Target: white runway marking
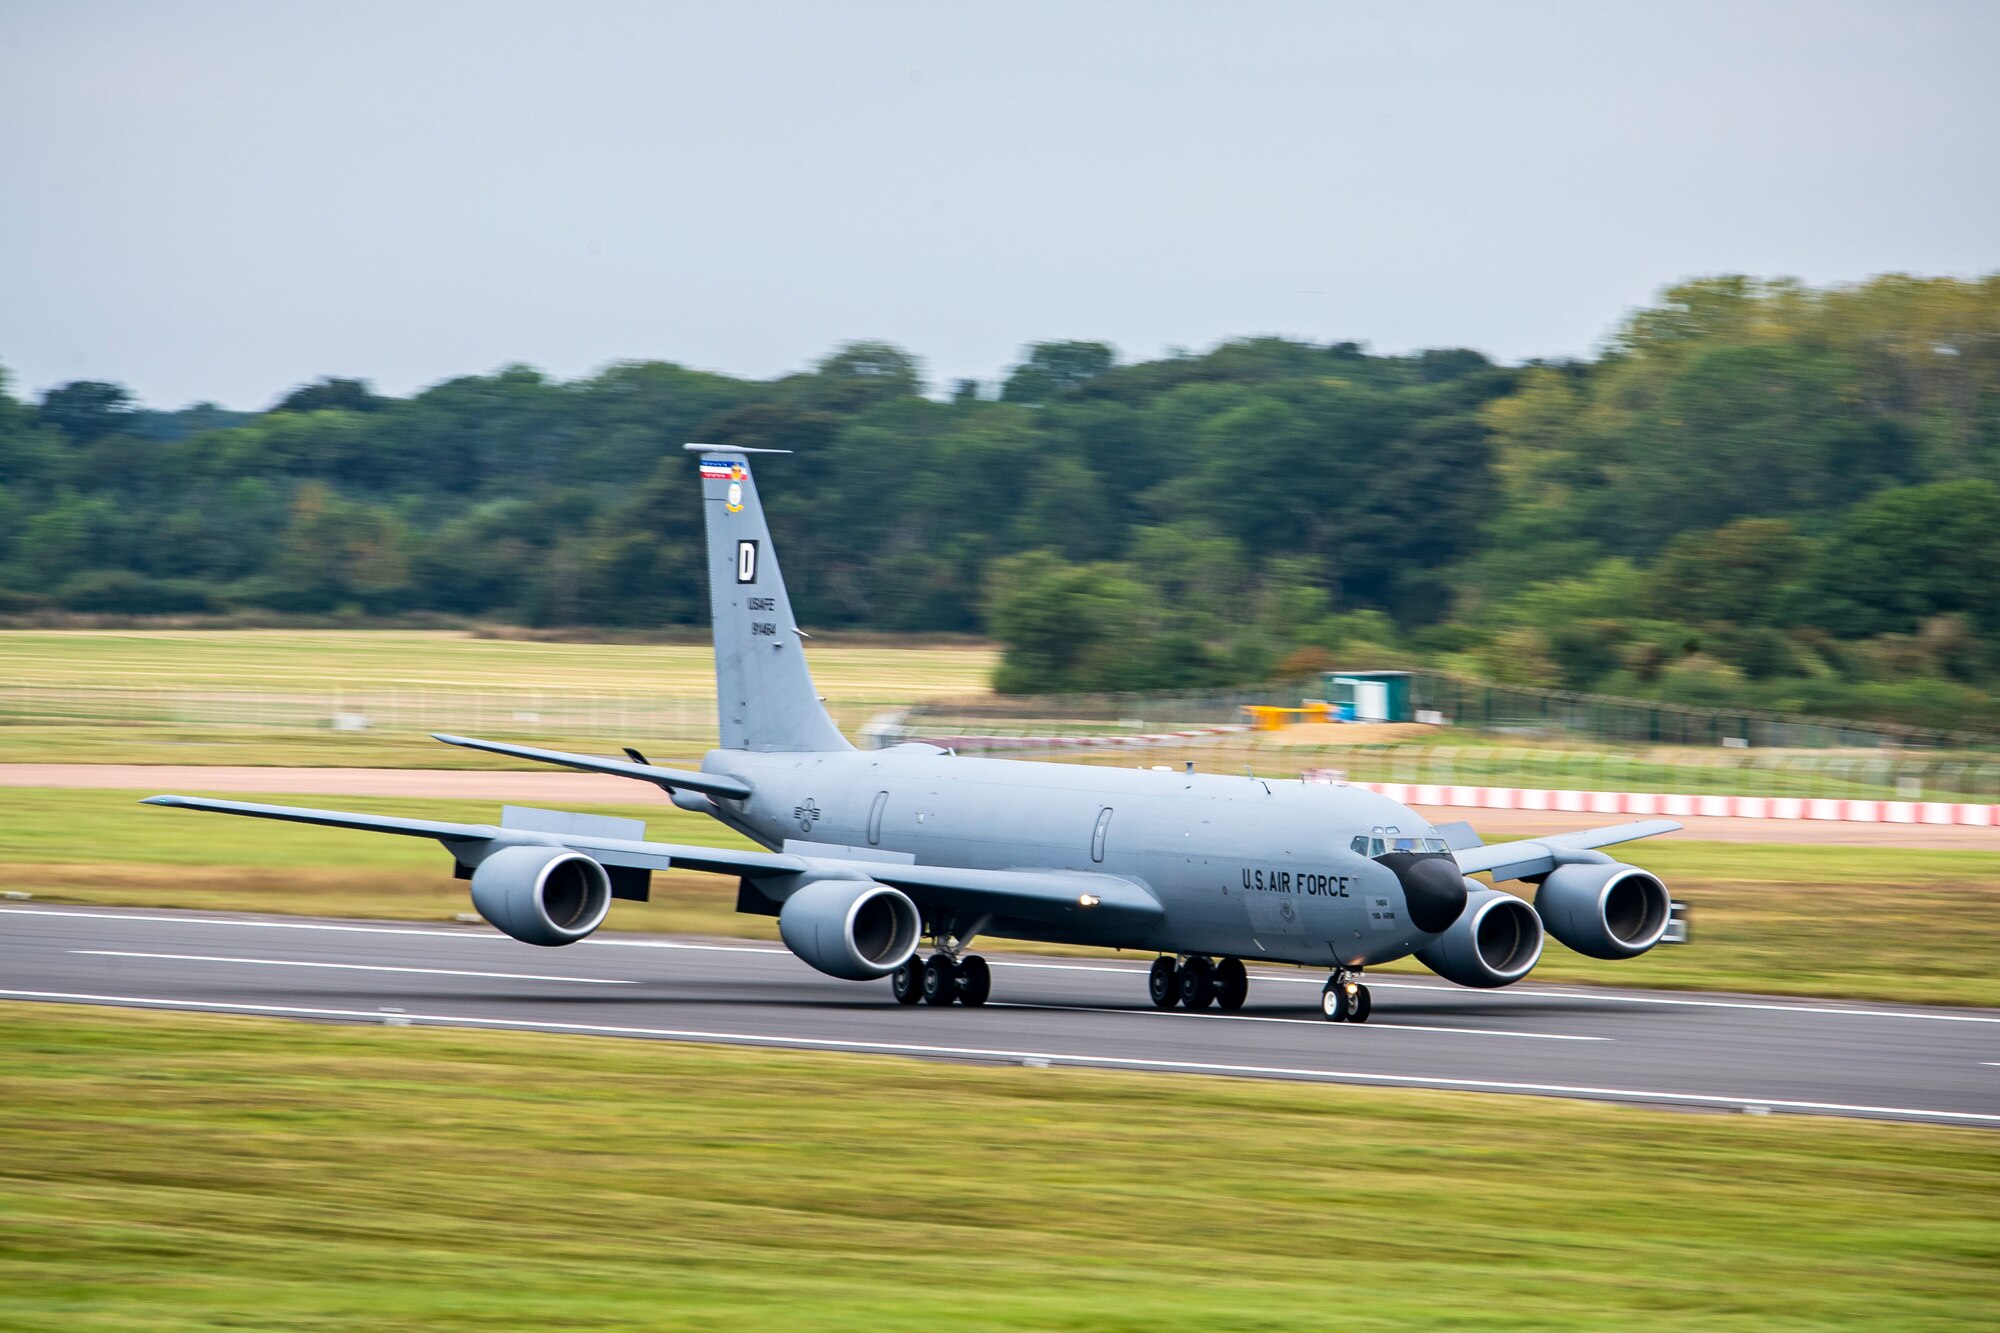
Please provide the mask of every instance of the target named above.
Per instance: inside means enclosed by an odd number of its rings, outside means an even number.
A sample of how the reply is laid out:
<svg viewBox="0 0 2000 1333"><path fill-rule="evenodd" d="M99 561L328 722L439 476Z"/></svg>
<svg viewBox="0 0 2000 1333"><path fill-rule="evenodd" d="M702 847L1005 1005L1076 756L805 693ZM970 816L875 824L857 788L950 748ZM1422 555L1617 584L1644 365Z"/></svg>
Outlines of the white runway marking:
<svg viewBox="0 0 2000 1333"><path fill-rule="evenodd" d="M1617 1003L1785 1012L1844 1017L1856 1017L2000 1024L2000 1015L1853 1008L1800 1002L1734 1000L1627 993L1582 987L1567 991L1513 987L1494 989L1467 988L1415 979L1391 980L1400 974L1368 973L1365 979L1370 988L1418 991L1458 998L1494 999L1547 998L1613 1002ZM995 968L1022 968L1144 975L1143 969L1128 966L1009 960L992 962ZM1250 979L1323 988L1323 978L1292 976L1252 971Z"/></svg>
<svg viewBox="0 0 2000 1333"><path fill-rule="evenodd" d="M1609 1036L1558 1034L1492 1029L1473 1029L1392 1022L1351 1024L1331 1022L1323 1017L1307 1018L1233 1013L1195 1012L1141 1008L1123 1008L1007 1001L989 1001L987 1007L1109 1014L1148 1018L1198 1019L1225 1022L1303 1024L1325 1029L1369 1031L1439 1033L1462 1036L1483 1036L1563 1041L1610 1041Z"/></svg>
<svg viewBox="0 0 2000 1333"><path fill-rule="evenodd" d="M625 985L639 984L632 980L417 967L235 957L88 949L72 949L71 954L110 957L343 970L562 983Z"/></svg>
<svg viewBox="0 0 2000 1333"><path fill-rule="evenodd" d="M2000 1125L2000 1114L1797 1100L1766 1097L1376 1073L1372 1072L1145 1059L1121 1056L782 1036L770 1034L654 1028L411 1012L396 1016L409 1022L481 1028L655 1038L815 1050L842 1051L1152 1071L1271 1077L1320 1082L1353 1083L1476 1091L1499 1091L1612 1100L1774 1109ZM78 993L0 990L0 998L357 1020L379 1025L385 1017L380 1010L352 1010Z"/></svg>
<svg viewBox="0 0 2000 1333"><path fill-rule="evenodd" d="M2000 1015L1913 1010L1867 1009L1801 1002L1740 1000L1634 993L1581 987L1569 991L1513 987L1493 990L1457 987L1418 980L1391 980L1379 973L1368 975L1370 987L1430 992L1458 999L1473 998L1495 1000L1543 998L1593 1002L1794 1013L1831 1017L2000 1024ZM432 937L474 942L513 944L504 934L469 927L461 929L142 914L49 908L0 908L0 914L36 915L137 922ZM791 956L788 950L776 946L710 944L679 941L607 938L599 934L581 945ZM1144 968L1126 965L1006 960L993 962L995 968L1022 968L1144 975ZM1252 972L1253 980L1322 987L1323 979Z"/></svg>

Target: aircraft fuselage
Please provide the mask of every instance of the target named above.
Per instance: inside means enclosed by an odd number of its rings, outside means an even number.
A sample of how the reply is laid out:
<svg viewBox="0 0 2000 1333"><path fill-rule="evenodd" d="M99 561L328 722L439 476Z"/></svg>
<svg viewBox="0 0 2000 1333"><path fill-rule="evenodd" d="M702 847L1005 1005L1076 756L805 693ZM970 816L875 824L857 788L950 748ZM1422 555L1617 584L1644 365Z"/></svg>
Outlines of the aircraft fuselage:
<svg viewBox="0 0 2000 1333"><path fill-rule="evenodd" d="M1357 788L1255 777L958 756L925 744L877 750L818 753L711 751L702 769L749 781L754 794L724 807L735 823L773 849L827 855L850 849L856 858L908 857L918 864L1001 870L1071 870L1129 877L1148 887L1166 909L1163 919L1131 933L1081 922L1074 929L995 916L980 927L979 934L1188 954L1213 954L1324 966L1373 964L1405 956L1436 938L1413 925L1397 873L1353 847L1353 840L1387 828L1407 836L1436 837L1430 823L1399 802Z"/></svg>

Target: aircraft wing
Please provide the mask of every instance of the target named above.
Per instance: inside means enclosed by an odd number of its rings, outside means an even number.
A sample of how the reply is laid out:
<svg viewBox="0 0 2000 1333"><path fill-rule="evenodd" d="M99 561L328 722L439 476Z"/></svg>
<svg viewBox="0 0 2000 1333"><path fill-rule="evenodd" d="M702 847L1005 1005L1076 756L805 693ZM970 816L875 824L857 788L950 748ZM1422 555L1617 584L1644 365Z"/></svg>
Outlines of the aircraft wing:
<svg viewBox="0 0 2000 1333"><path fill-rule="evenodd" d="M1491 872L1495 882L1547 874L1566 858L1565 854L1584 851L1679 830L1684 826L1670 819L1652 819L1534 839L1456 849L1453 853L1463 873Z"/></svg>
<svg viewBox="0 0 2000 1333"><path fill-rule="evenodd" d="M1088 919L1123 925L1159 918L1165 911L1153 894L1137 881L1107 874L1041 869L1005 870L971 869L664 843L595 835L587 831L558 833L524 828L430 820L199 797L161 795L144 799L147 804L434 839L450 850L496 841L575 848L608 866L661 870L677 867L765 881L782 895L787 877L831 870L851 879L857 874L908 892L920 900L964 910L1048 922Z"/></svg>
<svg viewBox="0 0 2000 1333"><path fill-rule="evenodd" d="M751 795L750 784L724 775L668 768L648 764L444 734L433 733L433 738L447 744L550 764L652 782L669 790L677 788L729 799L740 799Z"/></svg>
<svg viewBox="0 0 2000 1333"><path fill-rule="evenodd" d="M808 858L781 853L660 843L578 833L560 834L491 825L464 824L311 808L251 803L212 798L164 795L147 798L141 803L382 833L433 838L455 851L453 845L494 841L572 847L608 865L663 870L671 866L745 876L797 873L813 868Z"/></svg>

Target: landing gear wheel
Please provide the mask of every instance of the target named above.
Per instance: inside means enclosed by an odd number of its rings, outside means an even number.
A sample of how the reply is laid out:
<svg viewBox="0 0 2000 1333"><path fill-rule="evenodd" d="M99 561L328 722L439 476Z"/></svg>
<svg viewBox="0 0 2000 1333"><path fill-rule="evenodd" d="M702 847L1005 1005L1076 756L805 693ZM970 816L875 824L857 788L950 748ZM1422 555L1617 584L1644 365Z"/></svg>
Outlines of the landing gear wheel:
<svg viewBox="0 0 2000 1333"><path fill-rule="evenodd" d="M1197 956L1190 959L1179 968L1179 988L1181 1003L1188 1011L1199 1011L1207 1008L1215 998L1215 983L1213 965L1206 957Z"/></svg>
<svg viewBox="0 0 2000 1333"><path fill-rule="evenodd" d="M1364 984L1359 984L1351 1001L1351 1006L1348 1021L1358 1023L1366 1022L1372 1011L1372 999L1369 988Z"/></svg>
<svg viewBox="0 0 2000 1333"><path fill-rule="evenodd" d="M983 1005L988 999L991 989L990 967L982 957L975 955L967 955L960 958L957 971L960 985L959 1000L962 1005L973 1007Z"/></svg>
<svg viewBox="0 0 2000 1333"><path fill-rule="evenodd" d="M924 966L922 960L913 956L891 974L892 992L897 1003L904 1005L914 1005L922 998Z"/></svg>
<svg viewBox="0 0 2000 1333"><path fill-rule="evenodd" d="M1217 964L1214 973L1214 987L1218 1005L1224 1011L1235 1012L1243 1006L1247 997L1248 980L1246 968L1240 959L1226 957Z"/></svg>
<svg viewBox="0 0 2000 1333"><path fill-rule="evenodd" d="M941 953L934 955L923 964L922 997L926 1004L941 1006L948 1005L958 998L959 988L957 970L950 958Z"/></svg>
<svg viewBox="0 0 2000 1333"><path fill-rule="evenodd" d="M1156 959L1149 974L1149 989L1152 1002L1158 1009L1171 1010L1180 1000L1178 968L1174 958L1169 956L1163 956Z"/></svg>
<svg viewBox="0 0 2000 1333"><path fill-rule="evenodd" d="M1324 1017L1330 1021L1339 1022L1346 1021L1348 1014L1347 996L1338 979L1329 979L1322 991L1321 1007Z"/></svg>

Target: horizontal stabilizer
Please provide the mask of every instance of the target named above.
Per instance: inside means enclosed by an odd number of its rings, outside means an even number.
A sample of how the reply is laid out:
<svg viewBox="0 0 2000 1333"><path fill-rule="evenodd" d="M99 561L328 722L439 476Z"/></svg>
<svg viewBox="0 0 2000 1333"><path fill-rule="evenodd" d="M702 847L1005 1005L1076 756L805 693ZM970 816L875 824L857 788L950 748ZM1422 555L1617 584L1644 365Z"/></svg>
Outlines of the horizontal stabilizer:
<svg viewBox="0 0 2000 1333"><path fill-rule="evenodd" d="M742 799L751 794L749 783L727 776L661 767L649 764L545 749L534 747L434 733L433 738L450 745L526 759L537 762L651 782L668 790L681 789L726 799Z"/></svg>

